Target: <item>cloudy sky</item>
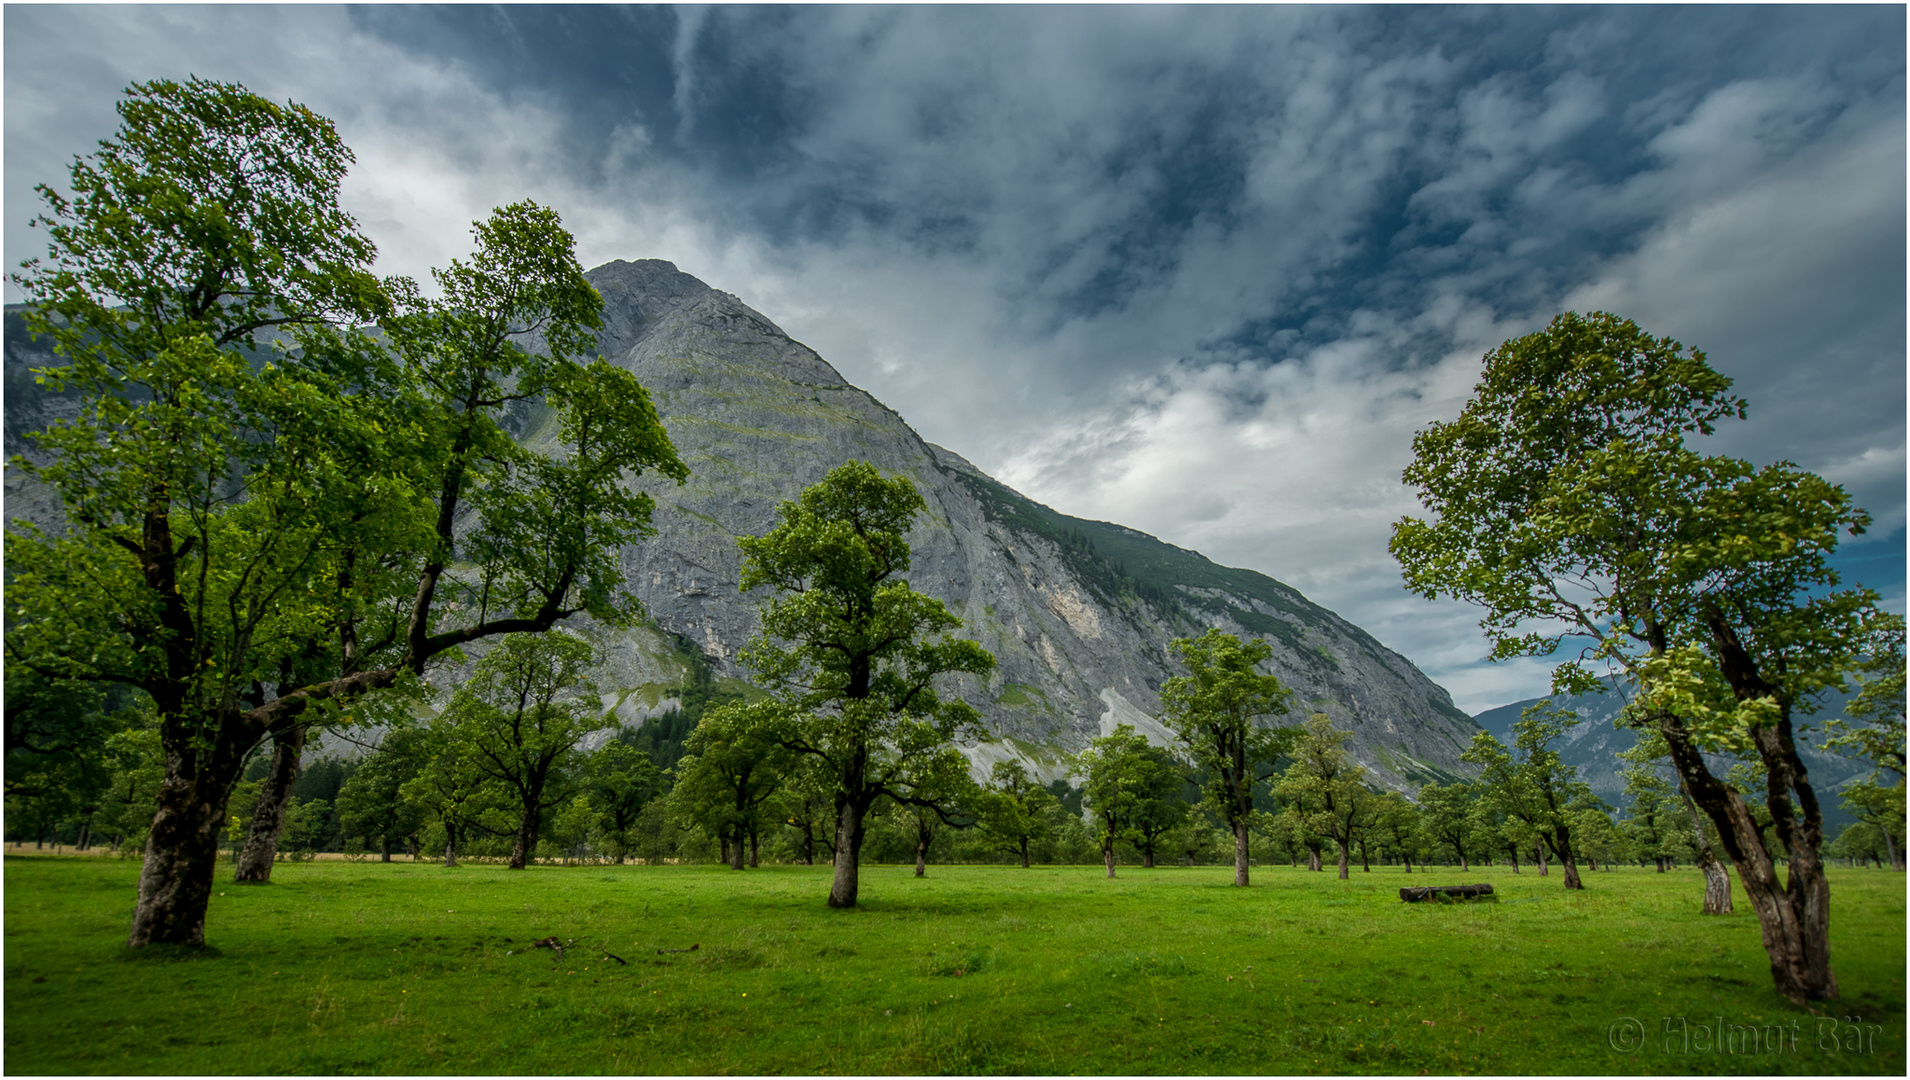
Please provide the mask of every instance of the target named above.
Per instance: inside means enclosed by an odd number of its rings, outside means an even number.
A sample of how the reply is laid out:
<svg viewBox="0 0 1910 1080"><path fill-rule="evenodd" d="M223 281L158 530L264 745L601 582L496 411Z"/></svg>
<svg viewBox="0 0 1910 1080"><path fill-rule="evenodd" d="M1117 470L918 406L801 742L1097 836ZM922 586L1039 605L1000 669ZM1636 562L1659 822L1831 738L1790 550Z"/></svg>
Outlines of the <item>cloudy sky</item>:
<svg viewBox="0 0 1910 1080"><path fill-rule="evenodd" d="M1475 612L1406 595L1385 548L1392 522L1417 508L1399 480L1415 429L1460 410L1486 350L1567 310L1611 309L1703 349L1752 402L1752 418L1718 437L1715 448L1763 461L1787 458L1845 484L1877 518L1874 532L1842 553L1844 569L1903 611L1905 548L1905 13L1903 7L1394 7L1046 8L72 7L5 7L5 253L10 265L35 253L33 189L114 129L113 100L129 81L200 74L308 105L333 118L358 156L346 197L392 272L416 275L464 251L469 221L523 196L556 207L577 234L584 263L657 256L745 299L937 441L1059 511L1121 522L1291 583L1408 655L1473 711L1543 692L1545 667L1485 664Z"/></svg>

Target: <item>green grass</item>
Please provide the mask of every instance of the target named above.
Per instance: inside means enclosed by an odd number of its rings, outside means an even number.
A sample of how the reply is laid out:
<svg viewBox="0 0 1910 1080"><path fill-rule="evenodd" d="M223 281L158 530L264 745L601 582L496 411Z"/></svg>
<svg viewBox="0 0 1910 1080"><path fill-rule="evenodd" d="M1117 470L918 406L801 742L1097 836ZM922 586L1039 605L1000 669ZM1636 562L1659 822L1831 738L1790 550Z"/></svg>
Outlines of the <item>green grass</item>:
<svg viewBox="0 0 1910 1080"><path fill-rule="evenodd" d="M203 952L123 949L138 865L103 859L8 857L5 863L5 1056L9 1073L1256 1073L1904 1073L1904 877L1874 870L1833 870L1834 964L1845 996L1821 1020L1778 999L1745 901L1729 919L1698 916L1700 877L1626 869L1588 875L1589 891L1566 895L1558 878L1503 870L1358 873L1350 883L1282 867L1258 867L1251 890L1231 889L1229 868L1130 870L1110 882L1095 868L933 867L922 881L901 866L868 868L857 912L826 910L827 868L602 867L506 869L377 862L280 864L269 887L219 887ZM1714 1054L1690 1038L1723 1023L1796 1026L1796 1042L1775 1053ZM1498 903L1400 904L1399 885L1485 880L1499 887ZM1611 1047L1626 1016L1645 1025L1644 1045L1624 1053ZM561 959L525 945L551 934L581 942ZM1665 1018L1683 1018L1687 1040L1665 1049ZM1827 1048L1854 1032L1869 1045Z"/></svg>

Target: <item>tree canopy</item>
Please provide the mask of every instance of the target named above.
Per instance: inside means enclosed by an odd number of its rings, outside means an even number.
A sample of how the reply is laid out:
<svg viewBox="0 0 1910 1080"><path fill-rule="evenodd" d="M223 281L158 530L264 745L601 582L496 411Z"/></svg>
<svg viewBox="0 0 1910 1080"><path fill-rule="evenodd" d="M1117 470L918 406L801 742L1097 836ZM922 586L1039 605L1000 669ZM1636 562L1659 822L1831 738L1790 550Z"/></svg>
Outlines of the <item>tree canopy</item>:
<svg viewBox="0 0 1910 1080"><path fill-rule="evenodd" d="M866 462L850 461L778 508L779 524L765 536L738 538L744 559L740 588L774 590L761 609L761 632L741 656L785 709L775 738L789 749L820 759L834 786L837 813L836 872L829 899L831 907L854 907L865 816L883 796L906 805L935 806L927 788L938 753L959 734L977 730L978 713L962 699L942 697L936 683L954 675L986 675L995 659L977 643L948 636L962 625L940 601L913 590L905 579L912 555L904 534L925 503L907 477L886 478Z"/></svg>
<svg viewBox="0 0 1910 1080"><path fill-rule="evenodd" d="M1232 832L1235 840L1235 885L1249 884L1249 836L1253 812L1253 788L1273 775L1273 763L1292 745L1293 731L1256 726L1256 718L1287 713L1292 694L1276 676L1260 674L1255 668L1272 656L1271 645L1258 639L1244 644L1234 636L1213 628L1198 638L1180 638L1170 643L1170 650L1190 674L1171 678L1162 685L1163 722L1176 733L1186 754L1208 778L1204 793L1208 803Z"/></svg>
<svg viewBox="0 0 1910 1080"><path fill-rule="evenodd" d="M1391 544L1409 587L1428 597L1451 596L1476 604L1497 658L1552 655L1569 640L1583 647L1556 670L1556 691L1587 692L1604 663L1622 668L1640 688L1628 721L1656 728L1689 794L1716 823L1764 928L1778 989L1796 1001L1837 995L1828 960L1828 890L1816 854L1822 840L1821 814L1796 749L1795 724L1856 662L1868 628L1881 616L1868 589L1843 589L1828 560L1842 533L1860 533L1869 521L1842 489L1785 461L1760 467L1730 456L1704 454L1689 444L1747 409L1702 353L1611 314L1564 314L1543 331L1507 342L1487 355L1479 384L1459 417L1419 432L1404 480L1414 487L1429 516L1399 521ZM1709 770L1703 752L1749 753L1758 763L1768 812L1789 858L1789 884L1778 882L1772 853L1739 791Z"/></svg>
<svg viewBox="0 0 1910 1080"><path fill-rule="evenodd" d="M73 165L69 197L42 185L49 253L16 275L34 332L50 337L62 361L36 377L79 398L79 413L30 436L38 456L18 466L59 492L68 529L57 535L19 527L8 530L8 666L58 681L119 684L133 689L155 716L167 762L130 941L201 943L218 827L251 747L293 725L344 720L354 699L414 681L447 650L492 635L545 630L578 611L621 623L637 610L615 574L609 550L647 532L650 503L625 483L646 468L680 481L686 474L642 389L626 371L577 361L601 309L555 213L526 202L504 208L476 228L477 254L438 275L445 296L427 303L408 281L379 282L367 269L376 251L337 201L350 154L329 122L298 105L276 105L229 83L139 83L120 101L121 132ZM560 457L535 454L507 440L498 420L515 401L546 403L573 449Z"/></svg>

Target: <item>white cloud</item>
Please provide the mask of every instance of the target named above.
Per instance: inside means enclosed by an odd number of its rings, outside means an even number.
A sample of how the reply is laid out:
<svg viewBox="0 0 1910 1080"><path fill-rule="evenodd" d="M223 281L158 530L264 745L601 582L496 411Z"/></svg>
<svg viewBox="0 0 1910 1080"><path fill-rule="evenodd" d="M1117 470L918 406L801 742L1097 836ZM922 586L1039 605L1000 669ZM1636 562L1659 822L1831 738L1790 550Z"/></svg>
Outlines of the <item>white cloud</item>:
<svg viewBox="0 0 1910 1080"><path fill-rule="evenodd" d="M1405 39L1379 47L1340 9L1104 9L833 8L808 10L773 36L738 33L755 11L693 12L670 44L678 128L628 115L596 144L579 144L558 97L501 91L489 72L427 57L355 28L341 8L11 7L6 14L6 256L30 254L30 189L113 128L112 102L127 81L198 72L334 116L359 158L345 197L383 253L381 269L416 276L466 250L468 223L498 204L530 196L563 212L586 263L659 256L754 305L937 440L1066 513L1119 521L1291 582L1413 658L1473 710L1542 691L1541 664L1484 666L1474 611L1405 597L1385 546L1392 521L1416 508L1398 479L1416 428L1459 411L1485 350L1565 309L1610 308L1706 349L1752 400L1755 419L1730 447L1759 459L1787 456L1849 484L1888 528L1904 510L1904 160L1902 87L1866 98L1818 73L1743 74L1706 87L1677 81L1641 102L1598 59L1628 45L1587 23L1551 36L1530 71L1486 73L1452 49ZM748 188L720 181L673 151L710 133L702 108L723 72L699 70L698 40L726 29L743 62L781 75L802 118L773 177ZM771 239L754 223L823 189L855 208L830 230ZM1633 141L1646 168L1611 178L1568 152L1574 140L1605 132Z"/></svg>

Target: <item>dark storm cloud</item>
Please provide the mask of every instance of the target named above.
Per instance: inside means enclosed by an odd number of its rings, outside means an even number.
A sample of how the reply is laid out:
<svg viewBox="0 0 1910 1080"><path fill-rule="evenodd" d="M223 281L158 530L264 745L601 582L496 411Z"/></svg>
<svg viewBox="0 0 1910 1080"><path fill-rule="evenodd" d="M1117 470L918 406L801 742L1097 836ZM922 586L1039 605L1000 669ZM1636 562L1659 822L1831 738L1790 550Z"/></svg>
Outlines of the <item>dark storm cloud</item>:
<svg viewBox="0 0 1910 1080"><path fill-rule="evenodd" d="M1415 428L1458 411L1485 350L1566 308L1609 308L1707 350L1753 402L1753 417L1720 444L1761 462L1786 457L1846 484L1879 518L1875 538L1848 548L1844 565L1902 605L1904 490L1904 29L1902 7L715 7L9 8L7 14L7 257L25 257L25 187L111 128L110 100L127 80L198 71L334 115L359 156L349 196L392 270L415 274L460 252L465 221L526 195L562 209L587 262L660 255L747 299L939 441L1065 511L1124 522L1293 582L1414 658L1474 707L1536 691L1536 668L1484 668L1472 613L1405 597L1384 546L1391 522L1414 507L1398 480Z"/></svg>

